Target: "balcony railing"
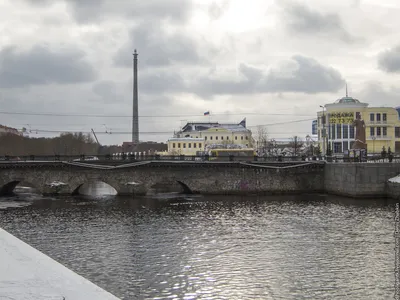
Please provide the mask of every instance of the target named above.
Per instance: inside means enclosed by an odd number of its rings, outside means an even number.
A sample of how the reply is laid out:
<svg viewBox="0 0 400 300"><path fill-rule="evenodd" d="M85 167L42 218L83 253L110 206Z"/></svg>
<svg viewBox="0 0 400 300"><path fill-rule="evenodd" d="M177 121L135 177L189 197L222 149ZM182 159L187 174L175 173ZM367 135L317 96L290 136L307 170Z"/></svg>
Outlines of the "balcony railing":
<svg viewBox="0 0 400 300"><path fill-rule="evenodd" d="M373 136L369 136L368 135L367 140L391 140L392 138L392 136L384 135L377 135Z"/></svg>

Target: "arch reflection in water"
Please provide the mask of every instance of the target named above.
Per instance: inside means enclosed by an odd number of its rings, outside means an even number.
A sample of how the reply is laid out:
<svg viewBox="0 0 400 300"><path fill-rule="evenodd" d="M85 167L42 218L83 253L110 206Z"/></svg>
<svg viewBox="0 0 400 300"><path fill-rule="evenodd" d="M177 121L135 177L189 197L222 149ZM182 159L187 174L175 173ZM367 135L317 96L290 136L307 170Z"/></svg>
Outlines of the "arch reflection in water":
<svg viewBox="0 0 400 300"><path fill-rule="evenodd" d="M101 181L94 181L90 182L84 183L75 189L74 194L77 194L91 196L114 195L117 195L117 192L115 188L114 188L110 185Z"/></svg>
<svg viewBox="0 0 400 300"><path fill-rule="evenodd" d="M9 196L17 194L34 194L38 193L37 188L32 184L28 182L24 181L19 181L15 180L8 183L3 186L0 186L0 196Z"/></svg>

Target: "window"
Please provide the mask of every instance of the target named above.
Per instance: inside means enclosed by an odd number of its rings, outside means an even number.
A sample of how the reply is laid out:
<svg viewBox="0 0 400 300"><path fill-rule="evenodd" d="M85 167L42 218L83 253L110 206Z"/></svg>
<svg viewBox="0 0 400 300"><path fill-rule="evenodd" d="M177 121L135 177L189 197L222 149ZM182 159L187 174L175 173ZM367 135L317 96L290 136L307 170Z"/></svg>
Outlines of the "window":
<svg viewBox="0 0 400 300"><path fill-rule="evenodd" d="M181 148L181 143L178 143L178 148Z"/></svg>
<svg viewBox="0 0 400 300"><path fill-rule="evenodd" d="M223 138L225 137L221 136L221 140L225 139Z"/></svg>
<svg viewBox="0 0 400 300"><path fill-rule="evenodd" d="M400 127L395 127L395 136L396 138L400 138Z"/></svg>
<svg viewBox="0 0 400 300"><path fill-rule="evenodd" d="M376 115L376 121L381 121L381 115L382 114L378 113Z"/></svg>
<svg viewBox="0 0 400 300"><path fill-rule="evenodd" d="M197 143L194 143L193 148L197 148Z"/></svg>
<svg viewBox="0 0 400 300"><path fill-rule="evenodd" d="M337 132L337 139L341 139L342 137L342 131L341 131L342 129L341 124L337 124L336 126Z"/></svg>
<svg viewBox="0 0 400 300"><path fill-rule="evenodd" d="M235 136L235 140L237 140L237 136Z"/></svg>
<svg viewBox="0 0 400 300"><path fill-rule="evenodd" d="M173 148L176 148L176 144L174 142L173 144Z"/></svg>
<svg viewBox="0 0 400 300"><path fill-rule="evenodd" d="M342 143L340 142L336 142L334 143L333 144L333 152L336 153L342 153Z"/></svg>
<svg viewBox="0 0 400 300"><path fill-rule="evenodd" d="M226 140L229 140L229 136L228 137L227 135Z"/></svg>
<svg viewBox="0 0 400 300"><path fill-rule="evenodd" d="M200 142L199 144L199 148L202 148L202 144Z"/></svg>
<svg viewBox="0 0 400 300"><path fill-rule="evenodd" d="M207 141L207 136L204 137L205 141Z"/></svg>
<svg viewBox="0 0 400 300"><path fill-rule="evenodd" d="M241 140L243 140L243 136L241 136Z"/></svg>
<svg viewBox="0 0 400 300"><path fill-rule="evenodd" d="M375 136L375 128L374 127L370 127L370 136Z"/></svg>
<svg viewBox="0 0 400 300"><path fill-rule="evenodd" d="M372 121L373 123L374 119L374 115L375 117L374 113L370 113L370 121Z"/></svg>
<svg viewBox="0 0 400 300"><path fill-rule="evenodd" d="M188 148L191 148L191 143L188 143Z"/></svg>
<svg viewBox="0 0 400 300"><path fill-rule="evenodd" d="M248 140L248 136L245 136L245 139Z"/></svg>
<svg viewBox="0 0 400 300"><path fill-rule="evenodd" d="M349 137L349 131L348 133L349 129L349 125L345 124L343 126L343 139L348 139Z"/></svg>
<svg viewBox="0 0 400 300"><path fill-rule="evenodd" d="M381 127L377 127L376 130L377 133L376 134L377 136L381 136Z"/></svg>
<svg viewBox="0 0 400 300"><path fill-rule="evenodd" d="M383 136L387 136L387 127L383 127L382 130L382 134Z"/></svg>
<svg viewBox="0 0 400 300"><path fill-rule="evenodd" d="M183 148L186 148L186 143L183 143Z"/></svg>
<svg viewBox="0 0 400 300"><path fill-rule="evenodd" d="M215 139L218 140L218 136L216 136Z"/></svg>
<svg viewBox="0 0 400 300"><path fill-rule="evenodd" d="M384 113L382 115L382 119L385 123L387 120L387 115L388 114Z"/></svg>
<svg viewBox="0 0 400 300"><path fill-rule="evenodd" d="M321 140L321 130L318 130L318 140Z"/></svg>
<svg viewBox="0 0 400 300"><path fill-rule="evenodd" d="M210 136L210 140L214 139L212 138L214 137Z"/></svg>
<svg viewBox="0 0 400 300"><path fill-rule="evenodd" d="M350 139L354 139L354 132L355 134L354 130L354 126L350 125L349 128L349 133Z"/></svg>
<svg viewBox="0 0 400 300"><path fill-rule="evenodd" d="M336 129L335 131L336 127L335 124L333 124L329 127L331 127L331 139L334 140L336 139Z"/></svg>
<svg viewBox="0 0 400 300"><path fill-rule="evenodd" d="M198 138L198 136L195 137Z"/></svg>

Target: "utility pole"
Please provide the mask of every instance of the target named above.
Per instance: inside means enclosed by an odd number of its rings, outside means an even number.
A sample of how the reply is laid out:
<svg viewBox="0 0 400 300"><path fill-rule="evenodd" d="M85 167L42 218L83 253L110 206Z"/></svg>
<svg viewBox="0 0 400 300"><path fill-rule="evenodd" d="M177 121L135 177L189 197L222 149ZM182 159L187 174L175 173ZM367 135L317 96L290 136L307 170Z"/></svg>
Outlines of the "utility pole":
<svg viewBox="0 0 400 300"><path fill-rule="evenodd" d="M323 140L322 150L323 156L326 157L326 130L325 126L326 122L325 110L325 106L320 105L320 106L323 110L322 121L323 130L322 128L322 142Z"/></svg>
<svg viewBox="0 0 400 300"><path fill-rule="evenodd" d="M138 61L137 57L138 55L136 49L134 50L133 59L133 105L132 126L132 142L135 143L139 143L139 129L138 110L138 72L137 67Z"/></svg>

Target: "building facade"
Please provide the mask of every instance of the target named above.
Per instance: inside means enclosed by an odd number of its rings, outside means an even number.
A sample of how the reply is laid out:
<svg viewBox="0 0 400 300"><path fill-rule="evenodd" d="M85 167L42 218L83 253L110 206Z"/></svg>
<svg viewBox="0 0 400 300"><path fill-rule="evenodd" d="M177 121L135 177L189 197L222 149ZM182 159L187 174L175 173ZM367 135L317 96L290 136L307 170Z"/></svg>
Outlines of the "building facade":
<svg viewBox="0 0 400 300"><path fill-rule="evenodd" d="M215 144L220 145L239 145L248 148L252 148L254 145L254 141L252 137L252 131L246 128L246 118L239 123L223 124L216 122L190 122L185 125L179 132L175 133L174 138L179 138L204 139L204 147Z"/></svg>
<svg viewBox="0 0 400 300"><path fill-rule="evenodd" d="M183 155L196 156L199 152L203 152L205 148L205 142L204 138L195 138L185 137L183 138L172 138L168 140L168 154L171 155Z"/></svg>
<svg viewBox="0 0 400 300"><path fill-rule="evenodd" d="M323 153L330 149L333 154L341 154L346 153L351 150L354 142L355 134L355 130L351 123L359 116L363 119L365 123L367 150L368 153L380 153L384 146L386 151L390 148L392 152L400 153L400 108L384 107L369 107L369 104L361 102L357 99L346 96L330 104L326 104L321 111L317 112L317 125L318 141Z"/></svg>

